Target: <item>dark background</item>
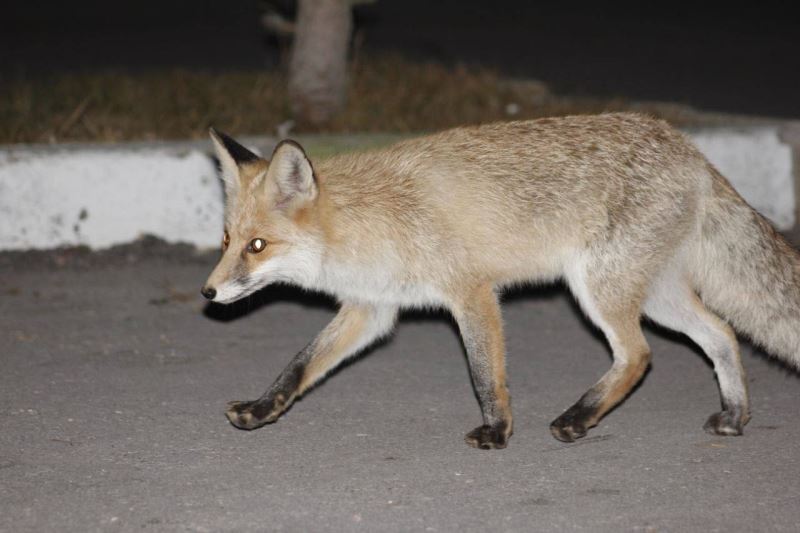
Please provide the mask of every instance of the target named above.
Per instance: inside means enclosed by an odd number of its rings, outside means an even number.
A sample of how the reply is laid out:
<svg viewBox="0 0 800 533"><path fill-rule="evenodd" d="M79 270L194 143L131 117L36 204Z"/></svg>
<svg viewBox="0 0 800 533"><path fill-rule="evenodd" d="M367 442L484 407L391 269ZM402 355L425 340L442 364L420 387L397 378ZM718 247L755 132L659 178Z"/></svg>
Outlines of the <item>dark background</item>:
<svg viewBox="0 0 800 533"><path fill-rule="evenodd" d="M411 58L491 67L505 74L544 80L559 93L676 101L707 109L795 118L800 117L800 20L789 2L782 7L762 4L745 6L685 5L662 2L642 2L639 6L528 1L382 0L355 9L362 52L398 51ZM175 66L206 69L277 68L280 55L275 41L267 38L259 23L260 5L257 1L196 0L117 2L90 0L79 2L50 2L7 3L0 21L0 76L38 76L50 73L110 68L132 70ZM279 6L290 12L292 3L284 1Z"/></svg>

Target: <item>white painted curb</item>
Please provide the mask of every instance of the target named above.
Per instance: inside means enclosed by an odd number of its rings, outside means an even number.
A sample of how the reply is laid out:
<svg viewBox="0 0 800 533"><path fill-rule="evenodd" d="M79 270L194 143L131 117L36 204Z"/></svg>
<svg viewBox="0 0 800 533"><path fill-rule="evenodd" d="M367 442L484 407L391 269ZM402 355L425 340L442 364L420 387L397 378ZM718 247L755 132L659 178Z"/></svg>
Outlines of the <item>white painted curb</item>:
<svg viewBox="0 0 800 533"><path fill-rule="evenodd" d="M87 245L94 249L131 241L144 234L150 233L171 241L184 241L206 248L217 243L222 212L221 191L212 159L199 148L184 150L152 147L144 148L88 146L82 147L28 148L23 146L6 148L0 151L0 249L50 248L69 245Z"/></svg>
<svg viewBox="0 0 800 533"><path fill-rule="evenodd" d="M793 174L793 147L785 143L781 136L781 127L750 127L746 129L718 129L697 131L691 134L691 138L697 146L752 206L769 219L781 230L791 229L796 223L796 211L795 178Z"/></svg>
<svg viewBox="0 0 800 533"><path fill-rule="evenodd" d="M44 249L73 245L84 245L97 249L132 241L145 234L151 234L171 242L186 242L203 249L217 246L222 231L223 197L214 161L209 155L210 143L165 143L155 144L26 146L16 145L0 147L0 250ZM781 126L758 126L742 128L715 128L688 132L698 146L754 207L770 218L781 229L791 229L795 223L795 188L792 147L781 138ZM244 143L267 154L276 140L261 137Z"/></svg>

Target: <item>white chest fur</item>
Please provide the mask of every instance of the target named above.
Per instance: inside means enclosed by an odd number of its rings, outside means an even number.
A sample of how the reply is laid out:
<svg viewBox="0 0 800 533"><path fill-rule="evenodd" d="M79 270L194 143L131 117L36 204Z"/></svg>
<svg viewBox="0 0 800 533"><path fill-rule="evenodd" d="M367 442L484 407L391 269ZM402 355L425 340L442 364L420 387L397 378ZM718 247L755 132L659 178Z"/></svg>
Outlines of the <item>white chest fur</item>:
<svg viewBox="0 0 800 533"><path fill-rule="evenodd" d="M353 262L329 262L323 266L314 288L334 295L342 300L359 301L410 308L431 307L442 307L445 302L445 297L432 283L421 280L410 280L401 265L392 260L364 265Z"/></svg>

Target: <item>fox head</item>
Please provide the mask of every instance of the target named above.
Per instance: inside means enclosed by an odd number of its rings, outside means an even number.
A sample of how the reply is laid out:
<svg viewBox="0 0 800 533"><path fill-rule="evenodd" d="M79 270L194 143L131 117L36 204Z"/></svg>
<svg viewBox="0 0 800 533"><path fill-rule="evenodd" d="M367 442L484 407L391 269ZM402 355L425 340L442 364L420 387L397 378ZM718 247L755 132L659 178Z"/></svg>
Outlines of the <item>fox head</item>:
<svg viewBox="0 0 800 533"><path fill-rule="evenodd" d="M313 168L302 147L296 142L287 140L278 144L269 161L259 157L226 135L211 129L210 133L219 163L226 195L225 228L222 238L222 257L200 292L208 299L220 303L230 303L248 295L273 282L287 282L306 286L313 285L320 268L320 234L315 228L316 206L319 196L319 187Z"/></svg>

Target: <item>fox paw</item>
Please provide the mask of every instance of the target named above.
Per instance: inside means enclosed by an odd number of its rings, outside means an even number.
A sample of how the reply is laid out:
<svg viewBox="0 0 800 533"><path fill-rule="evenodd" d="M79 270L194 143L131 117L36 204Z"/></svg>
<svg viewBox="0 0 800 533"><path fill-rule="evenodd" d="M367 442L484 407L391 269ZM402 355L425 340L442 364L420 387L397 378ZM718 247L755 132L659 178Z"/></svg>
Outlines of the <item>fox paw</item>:
<svg viewBox="0 0 800 533"><path fill-rule="evenodd" d="M738 436L743 434L743 427L746 422L745 418L739 410L725 410L711 415L706 422L703 427L705 431L711 434L723 436Z"/></svg>
<svg viewBox="0 0 800 533"><path fill-rule="evenodd" d="M465 437L465 441L471 446L480 449L502 449L506 447L510 433L506 433L506 424L502 423L494 426L486 425L480 426L469 432Z"/></svg>
<svg viewBox="0 0 800 533"><path fill-rule="evenodd" d="M587 428L583 425L572 423L567 424L561 423L557 420L551 424L550 429L552 435L558 440L564 442L573 442L577 439L585 436L587 432Z"/></svg>
<svg viewBox="0 0 800 533"><path fill-rule="evenodd" d="M594 411L591 409L578 406L573 406L551 423L550 428L551 434L558 440L565 442L573 442L577 439L585 436L590 426L589 420Z"/></svg>
<svg viewBox="0 0 800 533"><path fill-rule="evenodd" d="M257 400L255 401L233 401L228 403L226 415L231 424L240 429L250 430L258 428L268 423L274 422L280 415L283 411L283 405L274 401L267 401Z"/></svg>

